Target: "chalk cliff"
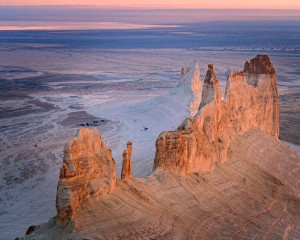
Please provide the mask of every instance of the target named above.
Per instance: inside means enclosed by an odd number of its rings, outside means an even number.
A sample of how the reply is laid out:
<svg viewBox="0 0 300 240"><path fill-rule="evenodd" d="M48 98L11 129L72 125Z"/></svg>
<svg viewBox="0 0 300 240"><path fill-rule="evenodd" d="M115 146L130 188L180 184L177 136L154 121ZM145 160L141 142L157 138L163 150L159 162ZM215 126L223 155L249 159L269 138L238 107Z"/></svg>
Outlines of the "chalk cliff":
<svg viewBox="0 0 300 240"><path fill-rule="evenodd" d="M249 62L246 62L243 72L231 72L227 79L224 100L221 102L221 93L218 81L213 69L213 65L209 65L204 84L202 95L202 100L200 106L200 110L195 117L186 119L176 131L162 132L156 142L156 154L154 162L154 169L159 168L177 173L181 175L194 172L207 172L212 171L217 163L226 162L228 148L233 139L252 128L256 128L278 138L279 128L278 93L277 88L275 71L270 61L268 56L258 55Z"/></svg>
<svg viewBox="0 0 300 240"><path fill-rule="evenodd" d="M202 90L202 86L201 82L200 71L197 61L194 61L191 65L184 69L184 74L180 75L182 76L177 86L171 90L171 97L173 96L182 97L181 101L185 101L188 100L187 104L189 104L190 114L190 116L194 116L198 111L201 100ZM183 95L190 96L189 98L185 99Z"/></svg>
<svg viewBox="0 0 300 240"><path fill-rule="evenodd" d="M201 102L202 87L200 75L200 70L197 62L195 60L194 65L196 66L192 67L195 69L195 72L189 70L191 69L186 70L188 71L186 75L182 78L190 78L192 79L191 84L191 89L193 93L194 98L191 102L190 105L191 117L195 116L198 111L199 106ZM191 74L193 74L193 76L188 76Z"/></svg>
<svg viewBox="0 0 300 240"><path fill-rule="evenodd" d="M64 152L63 163L60 172L57 190L56 206L57 210L57 222L60 224L65 224L72 219L77 207L85 200L98 194L103 194L110 193L115 189L116 179L116 167L110 151L103 141L98 131L94 129L80 128L76 137L66 144L64 148Z"/></svg>

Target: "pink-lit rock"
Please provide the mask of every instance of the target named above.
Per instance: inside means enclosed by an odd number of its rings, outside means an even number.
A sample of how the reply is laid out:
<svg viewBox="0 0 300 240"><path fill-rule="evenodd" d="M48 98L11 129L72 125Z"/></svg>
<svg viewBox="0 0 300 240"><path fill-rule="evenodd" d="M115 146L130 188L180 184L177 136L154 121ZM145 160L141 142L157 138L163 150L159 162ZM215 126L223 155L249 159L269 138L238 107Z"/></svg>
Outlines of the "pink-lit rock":
<svg viewBox="0 0 300 240"><path fill-rule="evenodd" d="M219 84L215 75L212 65L209 65L203 88L202 99L199 112L192 118L186 119L176 131L163 132L158 138L156 142L156 154L154 162L154 169L159 168L172 171L182 175L193 172L207 172L212 171L217 163L227 161L227 152L229 145L237 136L242 134L252 128L256 128L271 135L278 137L279 133L279 124L278 95L275 71L268 57L260 55L245 64L244 72L231 72L227 80L224 101L221 100Z"/></svg>
<svg viewBox="0 0 300 240"><path fill-rule="evenodd" d="M77 134L77 136L65 145L64 150L63 164L61 168L57 189L56 207L57 209L57 222L60 224L65 224L71 219L80 203L98 194L106 194L114 191L116 182L116 166L110 150L103 141L98 131L95 129L80 128Z"/></svg>
<svg viewBox="0 0 300 240"><path fill-rule="evenodd" d="M132 179L133 177L131 164L132 158L131 160L132 154L132 142L129 141L127 144L127 148L123 151L123 160L122 164L121 179Z"/></svg>

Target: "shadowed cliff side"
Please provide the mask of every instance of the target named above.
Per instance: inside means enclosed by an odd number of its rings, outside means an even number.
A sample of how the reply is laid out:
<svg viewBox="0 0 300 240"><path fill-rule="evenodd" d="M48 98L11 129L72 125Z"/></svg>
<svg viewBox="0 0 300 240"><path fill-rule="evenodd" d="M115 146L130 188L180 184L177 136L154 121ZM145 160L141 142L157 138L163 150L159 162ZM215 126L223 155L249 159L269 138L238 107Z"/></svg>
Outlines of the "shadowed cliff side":
<svg viewBox="0 0 300 240"><path fill-rule="evenodd" d="M186 119L176 131L162 132L156 142L156 154L154 162L154 169L159 168L177 173L181 175L194 172L207 172L212 171L217 163L227 161L227 151L230 144L237 136L252 128L257 128L277 138L279 133L279 127L278 95L275 71L268 57L259 55L245 64L245 68L243 72L231 72L227 79L224 100L221 102L221 94L218 81L213 69L213 65L209 65L203 88L202 99L199 111L195 117Z"/></svg>

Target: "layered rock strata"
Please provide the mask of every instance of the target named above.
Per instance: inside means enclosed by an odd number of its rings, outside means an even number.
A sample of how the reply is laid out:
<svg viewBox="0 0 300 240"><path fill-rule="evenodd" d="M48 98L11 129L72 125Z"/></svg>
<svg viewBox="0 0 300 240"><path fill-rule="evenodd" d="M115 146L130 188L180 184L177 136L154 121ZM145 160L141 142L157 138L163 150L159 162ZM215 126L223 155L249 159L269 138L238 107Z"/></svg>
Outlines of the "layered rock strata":
<svg viewBox="0 0 300 240"><path fill-rule="evenodd" d="M202 100L200 106L200 110L195 117L186 119L176 131L170 131L161 133L156 142L156 154L154 162L154 169L158 168L171 171L183 175L194 172L207 172L212 171L217 163L227 161L227 151L230 143L239 135L252 128L257 128L277 138L279 133L279 124L278 95L275 71L271 62L268 56L259 55L245 64L243 72L231 72L227 79L224 100L221 100L219 85L213 69L213 65L209 65L202 94Z"/></svg>
<svg viewBox="0 0 300 240"><path fill-rule="evenodd" d="M73 216L77 207L85 200L98 194L106 194L114 191L116 182L116 166L110 150L103 141L98 131L95 129L80 128L76 137L67 143L64 148L64 154L62 168L61 166L57 190L56 204L57 212L57 222L60 224L66 224Z"/></svg>
<svg viewBox="0 0 300 240"><path fill-rule="evenodd" d="M121 179L132 179L133 177L131 164L132 158L132 142L129 141L127 144L127 148L123 151L123 160L122 164Z"/></svg>

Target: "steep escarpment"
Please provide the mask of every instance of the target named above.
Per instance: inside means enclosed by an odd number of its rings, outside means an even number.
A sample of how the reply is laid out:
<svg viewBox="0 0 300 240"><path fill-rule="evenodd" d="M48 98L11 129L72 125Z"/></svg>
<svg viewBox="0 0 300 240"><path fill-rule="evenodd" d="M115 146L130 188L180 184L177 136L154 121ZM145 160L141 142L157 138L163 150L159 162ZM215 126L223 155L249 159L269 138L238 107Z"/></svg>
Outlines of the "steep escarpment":
<svg viewBox="0 0 300 240"><path fill-rule="evenodd" d="M116 177L116 167L110 151L103 141L98 131L94 129L80 128L75 138L65 145L64 152L63 163L60 172L57 190L56 206L57 210L57 220L58 224L65 224L72 219L77 207L84 201L96 195L110 193L115 189Z"/></svg>
<svg viewBox="0 0 300 240"><path fill-rule="evenodd" d="M157 150L154 162L154 169L160 168L184 175L188 173L197 172L207 172L212 171L217 163L226 162L228 148L233 139L252 128L256 128L278 138L279 130L278 93L277 88L275 71L268 57L259 55L244 66L246 67L243 72L231 72L227 80L224 100L221 101L219 85L212 65L209 65L203 88L202 99L200 106L200 110L194 118L186 119L176 131L163 132L157 140L156 145Z"/></svg>

